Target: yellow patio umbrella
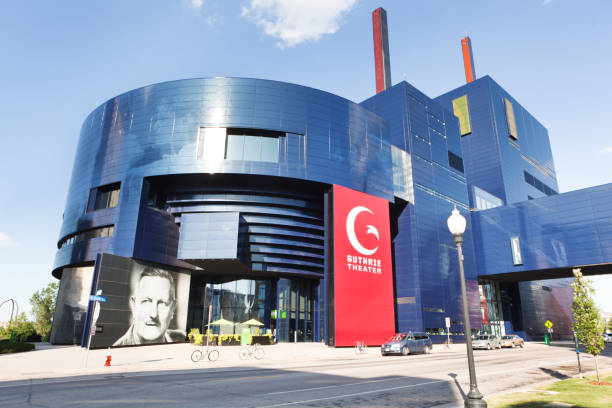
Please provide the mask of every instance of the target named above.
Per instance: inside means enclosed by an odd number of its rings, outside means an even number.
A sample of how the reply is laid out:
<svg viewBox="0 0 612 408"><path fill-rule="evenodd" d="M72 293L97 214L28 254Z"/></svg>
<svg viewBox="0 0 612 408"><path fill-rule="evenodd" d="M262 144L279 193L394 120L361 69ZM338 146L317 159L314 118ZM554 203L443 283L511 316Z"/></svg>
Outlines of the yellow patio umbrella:
<svg viewBox="0 0 612 408"><path fill-rule="evenodd" d="M219 326L234 326L236 323L229 321L225 319L221 318L222 319L219 319L210 323L211 327L212 325Z"/></svg>
<svg viewBox="0 0 612 408"><path fill-rule="evenodd" d="M251 319L242 323L241 324L241 325L254 326L263 326L264 324L254 319Z"/></svg>

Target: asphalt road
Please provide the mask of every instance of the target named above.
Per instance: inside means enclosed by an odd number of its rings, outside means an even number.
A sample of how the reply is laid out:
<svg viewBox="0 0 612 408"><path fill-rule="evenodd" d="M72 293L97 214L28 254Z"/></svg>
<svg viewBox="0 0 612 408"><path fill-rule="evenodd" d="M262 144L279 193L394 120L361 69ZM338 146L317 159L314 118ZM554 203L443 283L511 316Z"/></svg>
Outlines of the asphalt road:
<svg viewBox="0 0 612 408"><path fill-rule="evenodd" d="M194 370L129 373L0 383L0 407L134 407L139 406L182 407L333 407L431 407L440 405L461 406L462 394L467 389L468 377L465 352L451 352L426 355L392 356L372 358L372 354L379 354L378 349L370 349L368 358L345 358L329 359L317 365L288 364L288 370L250 366L248 362L236 367L215 368L209 363L202 363L202 369ZM531 386L544 381L567 377L576 373L576 355L572 347L528 347L524 349L511 349L484 351L475 351L477 375L480 391L487 396ZM600 369L612 369L612 346L599 357ZM581 353L584 370L593 370L594 365L591 357Z"/></svg>

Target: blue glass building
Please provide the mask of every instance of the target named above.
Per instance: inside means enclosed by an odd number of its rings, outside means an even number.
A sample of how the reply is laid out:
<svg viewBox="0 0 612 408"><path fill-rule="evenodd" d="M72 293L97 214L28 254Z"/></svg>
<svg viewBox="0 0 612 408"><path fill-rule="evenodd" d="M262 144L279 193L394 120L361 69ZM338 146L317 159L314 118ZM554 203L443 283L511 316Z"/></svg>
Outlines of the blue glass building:
<svg viewBox="0 0 612 408"><path fill-rule="evenodd" d="M191 274L187 327L202 327L207 305L214 305L213 318L232 316L236 321L253 317L261 321L266 329L275 330L280 341L323 341L334 345L329 321L333 302L326 284L331 274L331 231L330 190L334 183L390 201L396 325L398 331L428 331L433 337L446 333L445 317L451 317L450 333L463 334L457 252L445 222L455 205L469 221L464 243L465 262L472 328L498 333L517 332L534 339L541 335L540 320L553 315L563 336L569 334L569 287L566 278L571 267L612 262L612 187L559 195L547 130L488 76L432 100L404 81L358 104L317 89L273 81L241 78L213 78L172 81L140 88L112 98L93 111L83 122L53 272L69 297L79 268L92 267L101 252L183 269ZM585 254L570 243L576 229L592 238L588 243L600 249ZM573 203L567 214L573 222L559 222L549 211ZM579 219L584 199L600 207ZM68 342L61 332L71 330L55 324L54 342ZM248 299L247 317L240 299ZM550 244L549 234L554 234L557 244ZM470 131L466 133L465 107ZM453 102L466 95L464 104ZM512 260L521 255L520 265Z"/></svg>

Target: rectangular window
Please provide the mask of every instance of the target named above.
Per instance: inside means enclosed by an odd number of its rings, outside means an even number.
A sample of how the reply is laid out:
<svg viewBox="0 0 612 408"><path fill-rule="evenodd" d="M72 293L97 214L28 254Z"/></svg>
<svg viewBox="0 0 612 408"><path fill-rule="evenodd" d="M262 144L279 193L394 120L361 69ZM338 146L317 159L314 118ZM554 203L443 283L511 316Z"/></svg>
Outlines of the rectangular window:
<svg viewBox="0 0 612 408"><path fill-rule="evenodd" d="M519 237L515 236L510 238L511 244L513 263L515 265L521 265L523 264L521 251Z"/></svg>
<svg viewBox="0 0 612 408"><path fill-rule="evenodd" d="M226 128L200 128L196 152L196 159L211 160L209 161L223 160L225 155L226 141Z"/></svg>
<svg viewBox="0 0 612 408"><path fill-rule="evenodd" d="M287 135L283 132L255 129L229 128L200 128L196 152L196 158L206 160L236 160L270 162L279 162L279 137Z"/></svg>
<svg viewBox="0 0 612 408"><path fill-rule="evenodd" d="M498 207L503 205L503 200L495 196L476 186L473 186L474 202L477 210L483 210Z"/></svg>
<svg viewBox="0 0 612 408"><path fill-rule="evenodd" d="M512 102L505 98L503 98L506 117L506 121L508 130L508 135L515 140L519 139L518 138L517 130L516 125Z"/></svg>
<svg viewBox="0 0 612 408"><path fill-rule="evenodd" d="M392 159L393 183L394 195L409 202L414 203L414 189L412 175L411 156L407 152L392 145L391 147Z"/></svg>
<svg viewBox="0 0 612 408"><path fill-rule="evenodd" d="M117 206L118 204L120 189L120 183L116 183L108 185L102 186L90 190L90 193L87 206L87 212L92 211L98 210L106 208L112 208Z"/></svg>
<svg viewBox="0 0 612 408"><path fill-rule="evenodd" d="M467 135L471 133L471 125L468 106L467 95L464 95L460 97L453 100L453 114L457 117L459 121L460 131L461 136Z"/></svg>
<svg viewBox="0 0 612 408"><path fill-rule="evenodd" d="M228 160L242 160L244 155L244 136L240 135L228 135L227 140L227 144L225 158Z"/></svg>
<svg viewBox="0 0 612 408"><path fill-rule="evenodd" d="M540 191L549 196L557 194L557 192L545 184L543 182L526 171L524 171L524 177L526 182Z"/></svg>
<svg viewBox="0 0 612 408"><path fill-rule="evenodd" d="M457 170L462 173L464 172L464 167L462 158L455 154L450 151L448 151L448 159L450 167L451 167Z"/></svg>

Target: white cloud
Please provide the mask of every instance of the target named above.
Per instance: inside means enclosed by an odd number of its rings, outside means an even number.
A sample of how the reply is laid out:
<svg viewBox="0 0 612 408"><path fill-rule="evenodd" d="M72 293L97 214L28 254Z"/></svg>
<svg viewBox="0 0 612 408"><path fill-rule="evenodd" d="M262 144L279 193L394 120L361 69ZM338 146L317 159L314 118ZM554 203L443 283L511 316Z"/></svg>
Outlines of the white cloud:
<svg viewBox="0 0 612 408"><path fill-rule="evenodd" d="M551 3L554 0L543 0L542 2L542 6L545 6Z"/></svg>
<svg viewBox="0 0 612 408"><path fill-rule="evenodd" d="M612 146L608 146L601 150L601 153L604 154L612 154Z"/></svg>
<svg viewBox="0 0 612 408"><path fill-rule="evenodd" d="M224 21L223 16L214 10L216 7L215 1L207 0L206 2L203 0L187 0L187 2L191 8L195 9L195 13L202 18L205 23L209 29L213 29L223 24Z"/></svg>
<svg viewBox="0 0 612 408"><path fill-rule="evenodd" d="M335 33L339 28L341 17L355 6L357 0L250 0L250 5L242 8L242 15L252 20L263 29L264 33L280 41L276 44L281 48L295 46L305 41L318 41L322 35Z"/></svg>
<svg viewBox="0 0 612 408"><path fill-rule="evenodd" d="M8 234L0 232L0 248L6 248L15 247L19 244L11 238Z"/></svg>

